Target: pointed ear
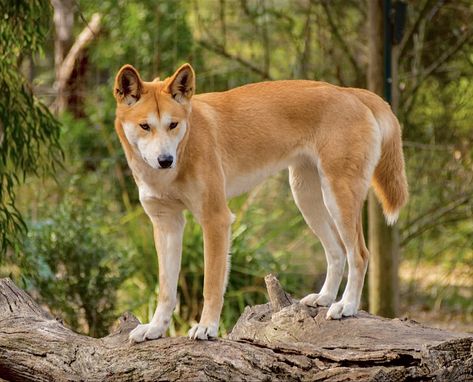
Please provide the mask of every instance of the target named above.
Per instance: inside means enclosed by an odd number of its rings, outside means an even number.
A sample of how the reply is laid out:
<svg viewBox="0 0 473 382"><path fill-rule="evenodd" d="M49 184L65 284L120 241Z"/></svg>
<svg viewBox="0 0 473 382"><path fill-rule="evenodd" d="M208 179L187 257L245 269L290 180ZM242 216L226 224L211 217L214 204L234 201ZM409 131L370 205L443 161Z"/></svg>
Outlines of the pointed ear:
<svg viewBox="0 0 473 382"><path fill-rule="evenodd" d="M165 90L172 95L173 98L178 102L182 103L190 100L194 93L195 89L195 74L193 69L190 64L186 63L179 68L168 81L168 83Z"/></svg>
<svg viewBox="0 0 473 382"><path fill-rule="evenodd" d="M124 103L130 106L137 102L140 98L143 91L143 83L137 71L133 66L129 65L124 65L119 71L117 75L115 80L114 93L116 99L118 103Z"/></svg>

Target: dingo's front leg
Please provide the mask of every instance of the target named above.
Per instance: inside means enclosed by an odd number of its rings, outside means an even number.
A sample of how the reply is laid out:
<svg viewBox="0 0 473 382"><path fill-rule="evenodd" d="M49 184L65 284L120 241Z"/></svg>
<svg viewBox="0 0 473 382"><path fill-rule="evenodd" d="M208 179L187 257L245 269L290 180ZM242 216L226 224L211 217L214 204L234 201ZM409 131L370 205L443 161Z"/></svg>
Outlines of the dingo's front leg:
<svg viewBox="0 0 473 382"><path fill-rule="evenodd" d="M223 210L208 216L202 219L202 223L204 242L204 286L203 290L204 300L203 310L199 324L193 326L189 332L189 337L193 339L199 339L204 340L217 337L219 321L223 303L224 294L226 286L229 268L228 259L230 244L230 228L232 221L231 213L226 206Z"/></svg>
<svg viewBox="0 0 473 382"><path fill-rule="evenodd" d="M172 314L176 304L178 279L181 262L182 242L185 220L181 212L175 212L173 211L150 216L153 224L155 243L158 255L159 269L159 287L158 306L150 323L139 325L131 332L129 337L132 342L141 342L147 340L156 339L164 336L169 325Z"/></svg>

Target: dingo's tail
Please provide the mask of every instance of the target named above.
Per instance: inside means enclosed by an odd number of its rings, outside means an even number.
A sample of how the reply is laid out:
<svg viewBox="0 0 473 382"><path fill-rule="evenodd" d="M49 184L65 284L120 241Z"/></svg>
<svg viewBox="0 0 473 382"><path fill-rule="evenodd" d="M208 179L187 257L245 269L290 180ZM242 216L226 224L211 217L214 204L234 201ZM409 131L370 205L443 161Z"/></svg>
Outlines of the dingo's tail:
<svg viewBox="0 0 473 382"><path fill-rule="evenodd" d="M380 119L375 116L383 132L383 139L380 159L375 169L372 184L376 195L382 204L384 214L389 225L393 225L397 221L400 210L407 202L408 198L408 189L404 165L404 161L402 149L401 130L398 120L390 110L389 114Z"/></svg>
<svg viewBox="0 0 473 382"><path fill-rule="evenodd" d="M408 188L405 171L401 137L401 128L397 119L393 113L389 105L381 98L373 93L363 89L350 89L372 112L377 122L382 136L381 155L374 172L372 183L376 196L382 205L384 214L389 225L393 225L397 221L400 210L407 202L408 198Z"/></svg>

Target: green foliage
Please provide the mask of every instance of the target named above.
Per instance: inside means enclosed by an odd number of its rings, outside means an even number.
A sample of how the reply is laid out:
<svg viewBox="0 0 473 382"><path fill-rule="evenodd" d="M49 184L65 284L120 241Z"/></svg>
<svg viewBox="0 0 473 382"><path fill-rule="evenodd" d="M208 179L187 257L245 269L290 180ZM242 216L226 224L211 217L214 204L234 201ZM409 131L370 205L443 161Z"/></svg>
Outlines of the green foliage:
<svg viewBox="0 0 473 382"><path fill-rule="evenodd" d="M2 49L2 59L11 64L18 58L18 55L31 53L40 50L41 46L46 35L49 30L52 13L52 8L49 2L42 0L20 1L0 0L0 9L2 9L2 23L0 23L0 41Z"/></svg>
<svg viewBox="0 0 473 382"><path fill-rule="evenodd" d="M90 14L94 12L99 12L104 15L103 23L104 35L97 43L97 47L91 54L92 61L99 70L106 70L110 78L107 84L110 93L114 75L123 64L127 63L134 65L140 72L144 79L151 80L158 75L170 74L173 69L184 60L196 61L193 37L186 18L188 9L186 2L170 1L157 1L147 0L138 2L116 1L104 1L100 2L83 0L80 5Z"/></svg>
<svg viewBox="0 0 473 382"><path fill-rule="evenodd" d="M264 282L264 276L269 273L277 274L285 289L291 293L300 293L309 280L303 278L302 269L292 259L293 254L283 249L273 253L268 248L269 237L259 237L258 232L258 219L256 206L250 206L238 211L240 217L232 226L232 243L230 257L230 271L223 314L221 324L221 329L224 334L233 327L245 306L268 302ZM202 235L200 227L193 219L188 219L183 251L183 261L179 284L180 306L177 319L178 323L182 323L187 330L187 323L198 321L203 302L203 261L204 257ZM276 236L282 233L276 226L272 233ZM232 204L239 204L240 200L237 199ZM241 201L245 201L248 197L242 197Z"/></svg>
<svg viewBox="0 0 473 382"><path fill-rule="evenodd" d="M49 211L45 218L31 225L23 246L23 254L19 257L24 271L22 276L27 288L39 294L40 301L48 305L52 312L64 318L67 324L79 331L85 331L90 335L98 337L106 335L111 324L116 318L117 290L132 270L128 258L134 253L129 245L123 242L120 232L116 229L110 212L105 208L103 195L91 196L85 199L72 185L62 203Z"/></svg>
<svg viewBox="0 0 473 382"><path fill-rule="evenodd" d="M43 0L23 1L16 1L1 0L0 5L1 12L0 33L0 88L2 89L0 99L0 255L4 254L8 247L16 247L18 235L26 228L15 203L15 187L22 182L27 174L41 175L52 171L61 153L58 144L60 126L50 113L47 107L34 96L27 82L18 69L22 57L30 56L40 50L43 41L48 31L51 17L51 7L48 1Z"/></svg>
<svg viewBox="0 0 473 382"><path fill-rule="evenodd" d="M14 194L15 187L28 172L43 173L54 163L59 129L47 110L32 95L18 67L23 58L34 56L34 83L46 88L53 83L52 50L36 56L46 36L52 43L51 8L44 0L21 2L0 0L0 9L9 15L0 25L0 82L3 90L0 100L0 130L5 130L1 146L2 202L0 210L0 235L12 245L20 246L13 235L21 221L14 205L31 221L23 262L0 269L4 273L21 271L32 290L46 289L44 301L56 312L66 312L66 321L79 330L103 333L115 313L131 309L145 322L153 315L158 291L157 264L151 226L139 203L135 186L113 127L115 103L111 90L117 69L127 62L137 67L145 80L170 75L182 62L191 62L197 71L197 92L222 90L263 79L309 78L350 86L364 86L367 54L366 9L365 2L291 1L165 1L81 0L75 3L75 36L96 11L102 15L102 30L85 53L85 118L77 119L68 113L60 117L63 126L60 141L66 152L64 166L55 170L56 182L31 180ZM431 1L409 2L407 33L420 19L410 39L405 42L399 68L400 94L399 118L403 124L411 202L401 215L400 228L405 262L434 265L447 272L462 269L471 276L473 197L471 128L473 56L471 38L437 67L438 61L469 33L473 6L468 2L452 2L445 6ZM285 175L274 178L253 192L231 201L229 206L238 217L233 226L232 265L220 332L228 331L245 306L266 301L263 278L266 273L277 272L285 288L298 297L317 290L323 281L325 266L322 248L293 204ZM188 215L179 285L179 301L171 334L184 333L190 322L198 320L202 303L203 249L200 226ZM455 297L459 302L458 311L472 311L471 294L463 284L461 300L446 289L438 294L448 299L440 304L450 308ZM84 305L89 299L103 311L104 324L86 318ZM80 283L81 294L63 278L55 281L66 268ZM114 306L106 306L95 292L99 283ZM90 270L78 275L78 261L85 258ZM69 189L71 174L75 177L73 193ZM437 289L432 288L432 301L436 299ZM426 294L417 293L426 302Z"/></svg>
<svg viewBox="0 0 473 382"><path fill-rule="evenodd" d="M245 306L264 303L267 301L266 290L263 277L270 272L278 275L286 290L297 295L303 290L308 290L313 280L309 277L304 277L303 267L293 259L294 254L281 248L273 253L268 249L268 241L283 234L287 226L275 226L270 235L261 238L259 234L262 223L259 208L255 205L249 204L244 206L249 197L245 196L232 201L231 206L238 214L238 219L232 226L232 243L229 261L231 267L220 329L223 334L232 328ZM188 213L184 239L182 263L178 286L178 306L174 314L174 321L170 332L185 334L191 324L199 320L203 302L204 261L202 232L200 227ZM157 265L155 249L151 246L138 253L132 260L137 268L133 279L146 280L146 288L140 288L139 294L128 288L139 288L139 282L126 288L132 296L130 300L134 313L144 321L150 320L156 306L159 287L157 280ZM152 243L151 222L137 217L134 227L135 232L129 232L133 235L144 234L142 239ZM149 229L143 230L143 223ZM266 212L264 220L269 219Z"/></svg>

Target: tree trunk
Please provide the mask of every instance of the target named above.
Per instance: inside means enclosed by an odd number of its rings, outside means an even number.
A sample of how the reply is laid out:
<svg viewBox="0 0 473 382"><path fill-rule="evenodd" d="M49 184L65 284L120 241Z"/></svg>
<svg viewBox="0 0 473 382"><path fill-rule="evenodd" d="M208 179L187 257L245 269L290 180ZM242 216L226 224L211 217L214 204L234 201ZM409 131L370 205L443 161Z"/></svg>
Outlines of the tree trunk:
<svg viewBox="0 0 473 382"><path fill-rule="evenodd" d="M74 42L72 36L74 16L74 1L68 0L53 0L54 11L55 35L55 68L56 78L54 87L57 92L56 98L51 108L58 114L68 110L77 118L81 118L85 116L84 105L85 76L88 64L88 57L86 53L86 49L88 45L96 36L100 30L100 26L101 18L100 14L94 14L89 23L79 35Z"/></svg>
<svg viewBox="0 0 473 382"><path fill-rule="evenodd" d="M0 279L0 377L11 381L136 381L169 380L230 381L278 380L297 381L305 380L348 381L358 380L371 381L404 381L408 380L465 381L473 379L473 338L467 334L454 333L425 327L413 321L395 319L388 320L362 312L356 317L328 321L324 319L327 308L311 308L299 304L282 291L276 279L271 277L266 280L273 300L267 304L246 308L228 338L202 342L182 338L166 338L132 345L128 341L128 334L139 322L130 314L124 314L116 331L105 338L97 339L75 333L51 317L24 292L16 287L10 279ZM274 313L271 306L282 309Z"/></svg>
<svg viewBox="0 0 473 382"><path fill-rule="evenodd" d="M67 53L72 45L73 41L74 11L74 0L51 0L54 10L54 24L55 28L54 51L54 57L56 84L60 76L61 67ZM65 110L67 103L67 97L66 90L64 87L58 88L55 102L55 106L59 114Z"/></svg>
<svg viewBox="0 0 473 382"><path fill-rule="evenodd" d="M54 42L54 57L56 77L59 76L60 67L73 42L74 8L74 0L51 0L54 10L55 39Z"/></svg>
<svg viewBox="0 0 473 382"><path fill-rule="evenodd" d="M382 209L373 192L371 190L368 197L368 245L370 253L369 278L369 309L371 313L387 317L395 317L398 310L399 289L398 280L399 245L398 232L396 227L390 227L386 224ZM384 56L383 47L384 43L383 22L383 0L369 0L368 4L369 24L369 59L367 83L368 89L381 96L384 96L384 77L383 60Z"/></svg>

